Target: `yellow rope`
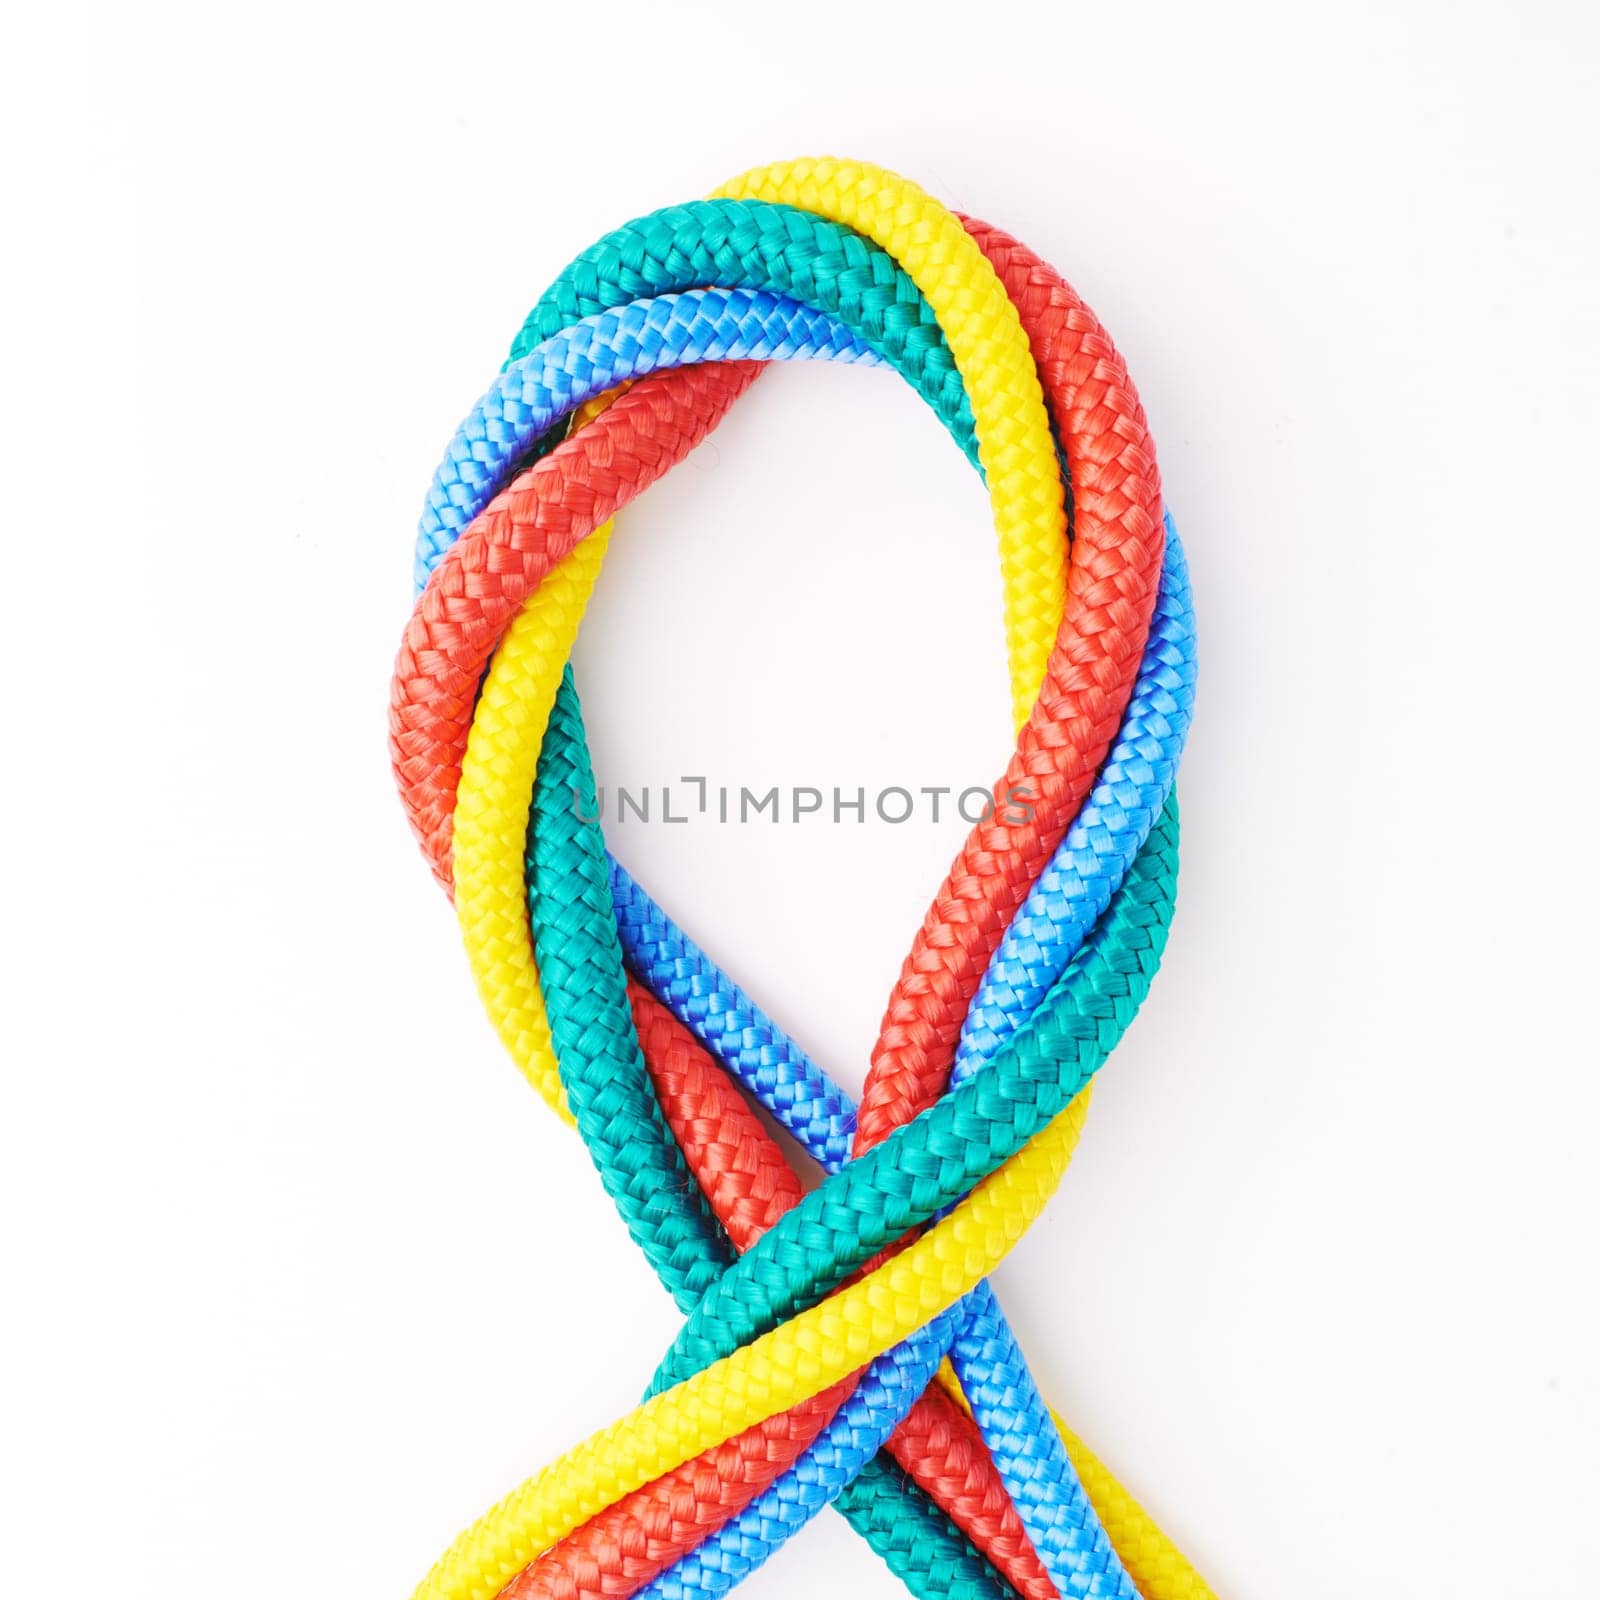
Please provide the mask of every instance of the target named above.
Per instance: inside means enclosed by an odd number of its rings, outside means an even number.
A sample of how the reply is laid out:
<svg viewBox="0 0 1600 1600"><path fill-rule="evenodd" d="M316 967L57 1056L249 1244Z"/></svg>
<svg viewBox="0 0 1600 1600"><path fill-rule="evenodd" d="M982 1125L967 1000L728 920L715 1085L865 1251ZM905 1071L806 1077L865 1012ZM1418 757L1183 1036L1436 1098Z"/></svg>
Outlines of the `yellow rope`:
<svg viewBox="0 0 1600 1600"><path fill-rule="evenodd" d="M416 1591L416 1600L488 1600L529 1561L619 1498L704 1450L850 1375L958 1299L1005 1256L1060 1181L1088 1107L1087 1089L1069 1109L911 1246L860 1281L636 1409L529 1479L464 1533ZM1025 721L1037 696L1064 607L1065 516L1057 457L1026 335L990 264L953 215L911 183L865 164L820 159L758 169L723 187L719 195L788 202L867 233L897 257L936 311L968 389L1000 543L1015 721ZM554 569L504 636L485 681L463 763L453 823L457 913L479 993L512 1057L547 1103L570 1123L533 956L524 875L529 808L540 748L560 679L610 538L608 522ZM1058 1420L1096 1510L1148 1600L1197 1600L1210 1592L1125 1490Z"/></svg>

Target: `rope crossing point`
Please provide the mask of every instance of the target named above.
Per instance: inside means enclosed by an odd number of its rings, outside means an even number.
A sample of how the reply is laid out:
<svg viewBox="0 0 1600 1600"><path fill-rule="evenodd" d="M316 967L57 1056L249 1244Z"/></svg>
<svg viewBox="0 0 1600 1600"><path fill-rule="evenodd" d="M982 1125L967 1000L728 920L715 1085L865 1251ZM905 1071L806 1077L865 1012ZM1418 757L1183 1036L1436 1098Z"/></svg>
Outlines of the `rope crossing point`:
<svg viewBox="0 0 1600 1600"><path fill-rule="evenodd" d="M390 744L401 796L430 866L452 895L480 996L515 1061L553 1110L577 1127L626 1226L686 1319L639 1406L524 1482L457 1539L417 1589L417 1600L646 1595L672 1600L726 1593L826 1506L839 1511L918 1597L1115 1596L1192 1600L1212 1591L1040 1394L985 1277L1038 1214L1061 1178L1085 1119L1092 1080L1150 988L1175 903L1178 821L1173 779L1189 723L1195 672L1193 613L1183 549L1163 512L1152 443L1126 368L1092 313L1050 267L1001 231L948 211L909 182L862 163L822 159L753 170L707 201L670 207L617 230L575 259L540 300L433 478L416 549L417 598L391 686ZM895 981L859 1107L712 962L607 852L594 807L571 803L595 788L569 656L618 511L700 443L769 361L822 358L892 368L921 394L986 483L999 542L1017 740L991 809L965 842ZM751 1105L771 1113L827 1175L807 1194Z"/></svg>

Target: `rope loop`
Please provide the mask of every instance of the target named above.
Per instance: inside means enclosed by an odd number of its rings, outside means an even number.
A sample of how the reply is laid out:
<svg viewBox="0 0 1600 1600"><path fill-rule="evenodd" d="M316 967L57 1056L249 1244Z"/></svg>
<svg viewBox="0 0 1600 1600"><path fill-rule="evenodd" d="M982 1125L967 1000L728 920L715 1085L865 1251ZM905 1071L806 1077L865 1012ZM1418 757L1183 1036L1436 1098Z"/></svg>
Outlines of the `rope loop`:
<svg viewBox="0 0 1600 1600"><path fill-rule="evenodd" d="M532 309L499 375L463 423L430 484L414 557L418 594L391 685L390 745L401 797L430 867L453 898L478 991L513 1059L553 1110L576 1126L625 1225L685 1318L639 1406L524 1482L457 1539L417 1589L417 1600L646 1595L662 1600L723 1595L831 1504L920 1598L1103 1596L1196 1600L1211 1593L1191 1565L1040 1395L987 1279L1057 1187L1083 1126L1093 1079L1149 991L1173 912L1179 832L1174 784L1196 681L1193 612L1184 552L1163 509L1153 445L1127 368L1093 314L1051 267L1001 230L949 211L908 181L863 163L819 158L752 170L706 201L672 206L620 228L578 256ZM594 779L569 657L618 512L695 448L770 361L818 358L893 369L922 396L985 482L999 545L1016 738L1011 758L924 919L891 993L859 1106L731 981L606 850ZM773 1116L825 1174L808 1193L756 1111Z"/></svg>

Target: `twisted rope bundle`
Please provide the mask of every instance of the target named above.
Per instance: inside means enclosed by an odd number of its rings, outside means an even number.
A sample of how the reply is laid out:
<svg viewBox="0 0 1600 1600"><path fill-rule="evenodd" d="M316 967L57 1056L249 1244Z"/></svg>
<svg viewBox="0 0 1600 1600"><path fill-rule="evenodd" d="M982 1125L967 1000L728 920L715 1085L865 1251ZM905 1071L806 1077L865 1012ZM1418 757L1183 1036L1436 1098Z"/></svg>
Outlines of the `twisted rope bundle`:
<svg viewBox="0 0 1600 1600"><path fill-rule="evenodd" d="M860 163L818 160L758 169L706 202L672 207L617 230L574 261L531 312L498 379L461 427L431 485L416 552L419 598L396 663L390 741L402 797L431 867L453 896L480 993L513 1058L554 1110L576 1124L627 1227L687 1319L639 1407L524 1483L458 1539L417 1590L418 1600L725 1593L827 1504L836 1506L918 1597L1115 1595L1174 1600L1210 1595L1195 1571L1039 1395L986 1279L1058 1184L1087 1111L1090 1081L1144 997L1163 949L1177 877L1176 772L1195 681L1192 614L1183 552L1162 511L1152 444L1125 366L1092 314L1050 267L1000 231L947 211L910 183ZM919 391L985 479L999 537L1017 738L1013 756L926 917L893 991L858 1107L725 976L607 853L592 804L593 778L568 658L618 510L695 447L770 360L821 358L892 367ZM775 1117L828 1174L809 1195L763 1128L751 1100Z"/></svg>

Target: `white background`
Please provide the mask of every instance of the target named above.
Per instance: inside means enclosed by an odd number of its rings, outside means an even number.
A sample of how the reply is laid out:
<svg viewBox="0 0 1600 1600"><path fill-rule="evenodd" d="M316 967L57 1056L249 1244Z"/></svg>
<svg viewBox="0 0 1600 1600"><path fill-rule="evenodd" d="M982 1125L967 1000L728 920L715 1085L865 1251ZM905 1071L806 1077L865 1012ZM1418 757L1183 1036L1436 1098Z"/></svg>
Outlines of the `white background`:
<svg viewBox="0 0 1600 1600"><path fill-rule="evenodd" d="M873 159L1019 234L1062 268L1111 327L1143 392L1193 565L1203 638L1200 708L1183 777L1185 869L1174 941L1150 1003L1104 1077L1080 1160L998 1281L1043 1383L1227 1596L1327 1600L1359 1593L1578 1600L1600 1556L1595 1245L1593 437L1598 366L1590 7L1390 4L899 7L109 6L23 26L6 47L8 504L7 879L4 1406L6 1591L156 1597L403 1596L460 1526L526 1473L631 1404L676 1323L585 1161L502 1057L390 788L384 744L387 672L409 603L410 533L435 455L549 278L606 228L765 160L824 151ZM604 780L986 781L1002 764L1009 726L991 533L980 486L918 401L890 375L811 366L773 372L702 453L626 515L577 662ZM898 961L959 838L955 826L624 829L622 856L821 1060L856 1086ZM891 1595L899 1587L831 1515L749 1585L753 1595Z"/></svg>

